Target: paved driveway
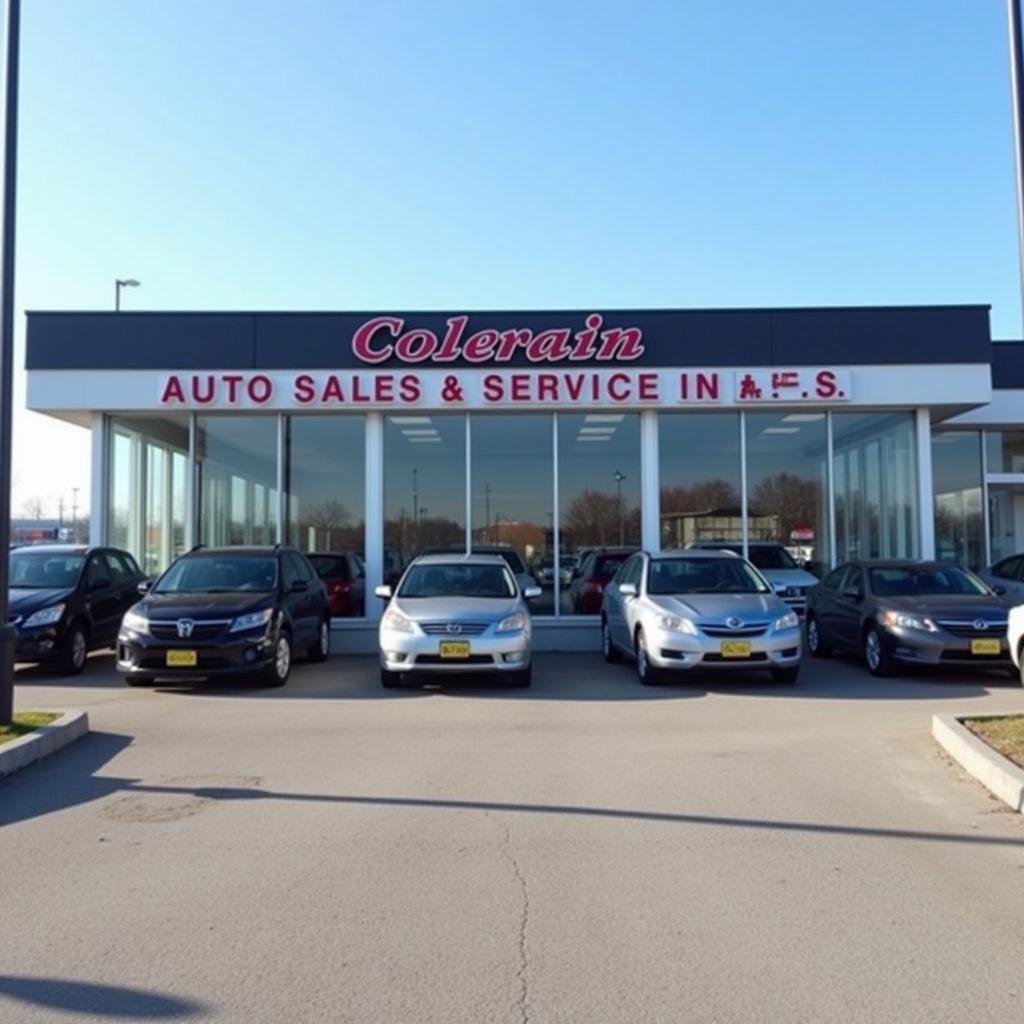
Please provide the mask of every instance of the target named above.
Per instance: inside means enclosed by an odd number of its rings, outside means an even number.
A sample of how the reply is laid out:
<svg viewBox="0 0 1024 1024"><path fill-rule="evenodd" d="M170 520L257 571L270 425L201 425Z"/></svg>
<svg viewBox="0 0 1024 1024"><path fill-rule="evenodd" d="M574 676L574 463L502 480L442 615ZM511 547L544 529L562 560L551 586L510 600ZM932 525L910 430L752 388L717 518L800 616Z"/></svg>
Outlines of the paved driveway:
<svg viewBox="0 0 1024 1024"><path fill-rule="evenodd" d="M81 680L65 687L35 669L19 673L19 707L85 706L95 732L54 758L0 784L0 1021L187 1020L257 1022L677 1024L1012 1021L1024 1015L1024 824L944 758L928 737L931 712L1024 708L1021 688L995 675L874 680L852 662L809 663L795 688L724 678L710 688L640 688L628 666L606 666L596 655L539 657L533 690L380 691L371 659L332 659L325 667L299 666L286 690L136 691L120 686L107 659L93 659Z"/></svg>

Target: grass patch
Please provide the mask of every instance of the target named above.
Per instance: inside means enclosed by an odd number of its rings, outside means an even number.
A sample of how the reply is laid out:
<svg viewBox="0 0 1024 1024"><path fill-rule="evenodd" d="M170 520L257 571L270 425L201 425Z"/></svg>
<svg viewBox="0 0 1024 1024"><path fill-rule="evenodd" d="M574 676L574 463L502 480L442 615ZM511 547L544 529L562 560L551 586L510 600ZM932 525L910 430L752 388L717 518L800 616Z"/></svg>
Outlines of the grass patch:
<svg viewBox="0 0 1024 1024"><path fill-rule="evenodd" d="M966 719L963 724L975 734L1004 756L1024 769L1024 714L999 718L981 719Z"/></svg>
<svg viewBox="0 0 1024 1024"><path fill-rule="evenodd" d="M14 722L10 725L0 726L0 745L19 738L31 732L40 727L51 723L61 716L57 713L41 712L23 712L14 714Z"/></svg>

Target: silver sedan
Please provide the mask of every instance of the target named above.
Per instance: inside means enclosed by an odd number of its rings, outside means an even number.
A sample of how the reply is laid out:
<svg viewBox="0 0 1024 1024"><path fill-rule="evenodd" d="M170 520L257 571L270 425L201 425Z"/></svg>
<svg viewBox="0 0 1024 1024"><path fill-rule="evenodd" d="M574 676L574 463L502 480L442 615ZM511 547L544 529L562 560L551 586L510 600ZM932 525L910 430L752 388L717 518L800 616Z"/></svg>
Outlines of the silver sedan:
<svg viewBox="0 0 1024 1024"><path fill-rule="evenodd" d="M447 675L471 672L491 672L502 675L513 685L528 687L531 681L531 622L526 600L541 595L541 589L529 587L522 591L504 559L497 555L449 555L422 555L409 566L393 594L389 586L376 587L376 595L389 601L381 619L379 633L381 683L385 688L399 685L404 674L414 672Z"/></svg>
<svg viewBox="0 0 1024 1024"><path fill-rule="evenodd" d="M727 552L690 550L653 555L641 551L625 562L604 592L601 616L603 654L608 661L619 661L623 652L635 658L640 683L649 685L662 681L671 673L723 669L767 670L777 682L794 682L798 676L803 648L799 618L776 594L761 574L743 558Z"/></svg>

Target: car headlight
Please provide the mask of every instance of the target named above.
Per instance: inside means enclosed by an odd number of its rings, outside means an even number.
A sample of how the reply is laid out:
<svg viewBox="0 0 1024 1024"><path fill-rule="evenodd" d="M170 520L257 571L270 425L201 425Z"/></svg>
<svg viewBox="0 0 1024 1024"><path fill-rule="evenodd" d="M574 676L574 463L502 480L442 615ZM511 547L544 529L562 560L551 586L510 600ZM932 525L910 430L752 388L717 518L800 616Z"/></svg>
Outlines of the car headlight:
<svg viewBox="0 0 1024 1024"><path fill-rule="evenodd" d="M796 613L790 611L778 618L775 622L773 628L775 630L785 630L795 628L799 626L799 619Z"/></svg>
<svg viewBox="0 0 1024 1024"><path fill-rule="evenodd" d="M412 621L396 611L392 610L387 612L383 617L381 623L383 629L396 632L409 633L414 632Z"/></svg>
<svg viewBox="0 0 1024 1024"><path fill-rule="evenodd" d="M926 632L938 632L938 628L931 619L894 611L885 611L882 615L883 624L888 627L895 627L918 630Z"/></svg>
<svg viewBox="0 0 1024 1024"><path fill-rule="evenodd" d="M55 624L60 620L65 610L65 604L62 603L41 609L33 613L21 624L22 628L31 628Z"/></svg>
<svg viewBox="0 0 1024 1024"><path fill-rule="evenodd" d="M506 617L497 624L496 633L502 633L523 630L526 625L526 616L521 612L516 612Z"/></svg>
<svg viewBox="0 0 1024 1024"><path fill-rule="evenodd" d="M663 614L656 617L656 621L659 627L664 630L697 636L697 631L694 624L689 618L682 617Z"/></svg>
<svg viewBox="0 0 1024 1024"><path fill-rule="evenodd" d="M122 625L125 629L144 634L149 632L149 620L145 615L132 611L127 611L122 620Z"/></svg>
<svg viewBox="0 0 1024 1024"><path fill-rule="evenodd" d="M272 619L274 612L273 608L267 608L259 611L245 614L236 618L230 628L229 632L236 632L254 629L264 626Z"/></svg>

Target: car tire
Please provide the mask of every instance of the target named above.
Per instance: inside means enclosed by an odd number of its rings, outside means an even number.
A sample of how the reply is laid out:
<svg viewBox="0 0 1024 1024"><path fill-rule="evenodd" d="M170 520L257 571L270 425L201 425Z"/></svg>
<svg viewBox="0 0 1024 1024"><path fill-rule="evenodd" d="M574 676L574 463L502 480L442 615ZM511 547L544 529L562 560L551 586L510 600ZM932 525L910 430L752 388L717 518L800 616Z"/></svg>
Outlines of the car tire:
<svg viewBox="0 0 1024 1024"><path fill-rule="evenodd" d="M400 686L403 674L382 668L380 670L380 683L383 688L396 688Z"/></svg>
<svg viewBox="0 0 1024 1024"><path fill-rule="evenodd" d="M771 677L773 682L781 684L793 684L797 682L800 671L800 665L795 666L771 668Z"/></svg>
<svg viewBox="0 0 1024 1024"><path fill-rule="evenodd" d="M815 616L809 615L806 622L807 640L807 648L813 657L824 658L831 656L832 649L824 640L819 622Z"/></svg>
<svg viewBox="0 0 1024 1024"><path fill-rule="evenodd" d="M57 659L58 670L62 675L71 676L78 675L83 671L86 661L89 647L88 634L84 624L75 621L68 629L61 644Z"/></svg>
<svg viewBox="0 0 1024 1024"><path fill-rule="evenodd" d="M268 687L283 687L287 682L291 669L292 657L291 636L283 631L278 634L274 649L274 654L270 664L264 668L262 677L264 685Z"/></svg>
<svg viewBox="0 0 1024 1024"><path fill-rule="evenodd" d="M647 655L646 642L642 630L638 630L635 641L635 658L637 674L639 681L642 685L656 685L663 681L662 672L650 664Z"/></svg>
<svg viewBox="0 0 1024 1024"><path fill-rule="evenodd" d="M873 676L882 678L893 674L894 668L893 660L885 649L884 640L881 632L877 626L872 624L864 631L863 648L865 662L869 671Z"/></svg>
<svg viewBox="0 0 1024 1024"><path fill-rule="evenodd" d="M609 624L606 618L602 618L601 628L602 630L602 652L605 661L609 663L617 663L621 661L622 657L621 653L615 645L611 637Z"/></svg>
<svg viewBox="0 0 1024 1024"><path fill-rule="evenodd" d="M523 670L510 674L510 683L513 687L522 688L527 688L531 686L532 678L532 665Z"/></svg>
<svg viewBox="0 0 1024 1024"><path fill-rule="evenodd" d="M325 618L318 627L317 636L317 640L311 648L307 652L309 660L314 663L323 663L328 659L330 652L330 618Z"/></svg>

